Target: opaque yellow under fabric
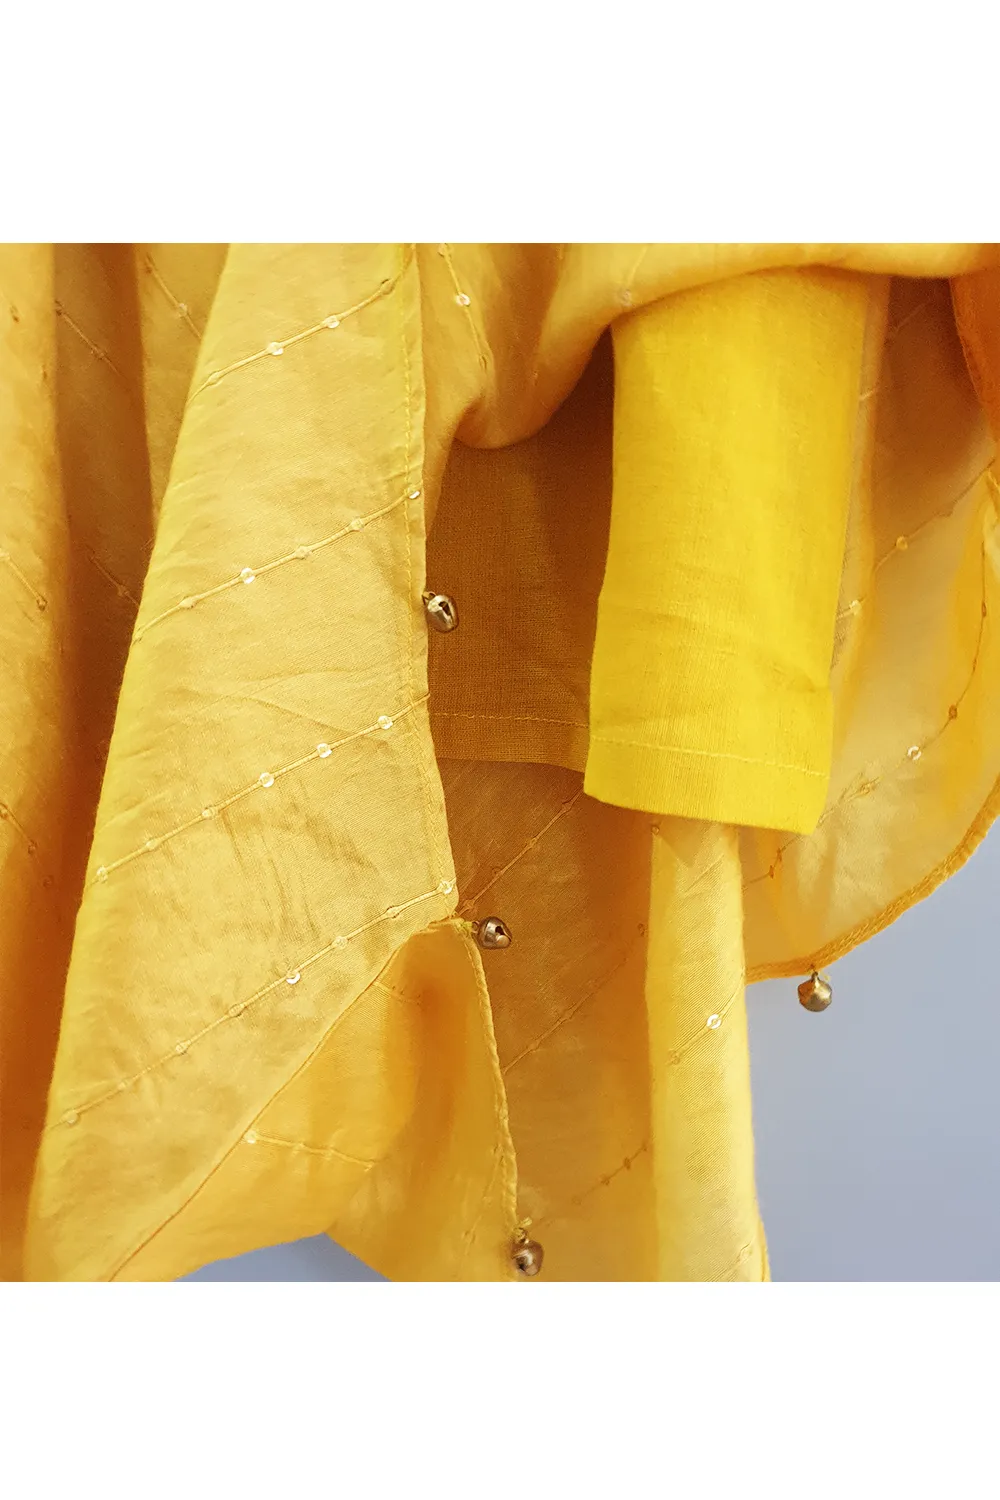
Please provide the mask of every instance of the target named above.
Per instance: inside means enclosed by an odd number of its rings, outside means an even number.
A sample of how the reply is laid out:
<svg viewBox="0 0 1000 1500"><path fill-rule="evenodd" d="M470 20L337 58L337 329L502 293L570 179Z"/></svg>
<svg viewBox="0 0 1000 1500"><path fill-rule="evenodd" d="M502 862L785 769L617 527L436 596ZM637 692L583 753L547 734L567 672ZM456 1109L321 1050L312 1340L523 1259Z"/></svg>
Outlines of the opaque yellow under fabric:
<svg viewBox="0 0 1000 1500"><path fill-rule="evenodd" d="M4 1274L44 1279L169 1279L220 1256L324 1230L387 1275L401 1279L513 1279L510 1248L522 1218L545 1247L544 1279L761 1280L768 1266L754 1188L744 985L828 963L933 889L977 844L997 811L1000 764L996 439L988 422L997 311L995 246L285 246L14 246L3 250L2 442L8 477L0 543L2 895ZM818 558L820 598L836 575L829 789L813 832L621 808L584 791L592 656L615 497L613 341L624 319L703 286L730 298L740 278L784 268L802 297L813 267L856 277L869 301L853 416L846 531L839 558ZM842 448L809 425L808 446L832 517L843 480ZM420 596L426 586L456 595L459 630L429 638ZM496 913L512 927L511 948L483 954L471 924Z"/></svg>
<svg viewBox="0 0 1000 1500"><path fill-rule="evenodd" d="M586 792L592 796L642 810L809 833L825 805L832 729L829 675L850 486L869 286L866 276L817 269L764 271L679 294L619 320L615 326L615 425L612 517L593 659Z"/></svg>

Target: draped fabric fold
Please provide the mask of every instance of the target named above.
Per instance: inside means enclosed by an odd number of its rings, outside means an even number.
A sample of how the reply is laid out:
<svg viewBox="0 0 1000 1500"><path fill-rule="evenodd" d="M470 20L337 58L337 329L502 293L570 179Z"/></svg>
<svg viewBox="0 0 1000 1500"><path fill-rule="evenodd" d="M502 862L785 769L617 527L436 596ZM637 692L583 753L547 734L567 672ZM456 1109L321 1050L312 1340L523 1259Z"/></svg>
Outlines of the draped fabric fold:
<svg viewBox="0 0 1000 1500"><path fill-rule="evenodd" d="M213 1259L323 1230L393 1279L514 1279L511 1248L527 1219L551 1279L762 1280L769 1272L753 1177L745 984L827 964L920 899L968 857L998 811L1000 766L996 432L1000 431L1000 254L996 246L354 245L4 247L0 252L0 445L6 468L0 528L0 941L3 1275L54 1280L173 1279ZM691 777L669 752L638 764L613 753L616 738L766 762L765 771ZM446 635L427 630L425 589L454 596L460 626ZM512 946L484 952L476 924L496 914L510 927Z"/></svg>

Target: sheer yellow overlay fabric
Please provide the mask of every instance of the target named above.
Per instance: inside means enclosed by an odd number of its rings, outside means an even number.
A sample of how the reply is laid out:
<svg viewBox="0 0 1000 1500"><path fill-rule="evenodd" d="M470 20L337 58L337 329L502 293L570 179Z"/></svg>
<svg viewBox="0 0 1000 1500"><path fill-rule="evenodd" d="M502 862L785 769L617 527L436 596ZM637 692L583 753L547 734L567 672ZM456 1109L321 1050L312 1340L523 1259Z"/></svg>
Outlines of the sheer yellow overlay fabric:
<svg viewBox="0 0 1000 1500"><path fill-rule="evenodd" d="M391 1278L507 1279L518 1222L530 1217L549 1279L761 1280L768 1270L754 1187L744 993L746 982L826 964L926 894L974 849L996 812L1000 755L996 450L1000 288L996 246L9 246L0 251L0 436L6 469L0 541L3 1274L40 1279L165 1279L250 1248L324 1230ZM460 628L429 637L420 595L428 588L455 596ZM496 914L513 930L510 949L481 953L472 923Z"/></svg>

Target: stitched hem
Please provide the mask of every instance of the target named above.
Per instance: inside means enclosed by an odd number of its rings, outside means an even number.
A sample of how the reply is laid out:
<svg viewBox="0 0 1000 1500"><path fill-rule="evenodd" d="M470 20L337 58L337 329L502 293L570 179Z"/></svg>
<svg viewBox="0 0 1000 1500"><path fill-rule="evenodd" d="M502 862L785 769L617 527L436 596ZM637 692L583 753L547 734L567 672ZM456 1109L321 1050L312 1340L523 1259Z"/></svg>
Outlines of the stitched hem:
<svg viewBox="0 0 1000 1500"><path fill-rule="evenodd" d="M674 746L653 745L605 736L592 736L587 761L584 786L585 793L608 803L654 814L679 816L740 825L812 833L825 805L828 777L826 772L721 752L689 750Z"/></svg>

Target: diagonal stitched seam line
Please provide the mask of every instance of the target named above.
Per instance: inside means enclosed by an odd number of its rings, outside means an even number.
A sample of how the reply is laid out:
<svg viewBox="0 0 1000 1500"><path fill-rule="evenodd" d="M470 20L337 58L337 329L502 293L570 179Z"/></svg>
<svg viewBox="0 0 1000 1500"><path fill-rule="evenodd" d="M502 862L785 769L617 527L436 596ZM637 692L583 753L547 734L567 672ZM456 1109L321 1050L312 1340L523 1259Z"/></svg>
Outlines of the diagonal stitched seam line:
<svg viewBox="0 0 1000 1500"><path fill-rule="evenodd" d="M467 898L461 905L460 914L467 912L515 865L519 862L558 821L568 813L583 794L581 787L532 837L528 839L521 849L486 882L474 895Z"/></svg>
<svg viewBox="0 0 1000 1500"><path fill-rule="evenodd" d="M320 332L329 329L329 318L335 318L340 322L366 308L392 291L408 267L412 252L408 249L401 269L393 276L382 281L376 290L360 301L342 311L330 314L328 318L284 338L270 341L280 345L283 351ZM224 378L238 370L272 357L268 345L252 354L219 369L210 372L200 384L193 389L186 404L186 408L207 389L217 386Z"/></svg>
<svg viewBox="0 0 1000 1500"><path fill-rule="evenodd" d="M14 562L10 554L6 549L1 549L0 554L0 561L18 580L27 591L31 593L40 612L44 611L47 607L48 602L46 598L38 592L30 580Z"/></svg>
<svg viewBox="0 0 1000 1500"><path fill-rule="evenodd" d="M473 340L478 357L483 364L488 363L486 349L475 318L472 313L471 302L467 304L460 304L465 314L472 333ZM468 295L458 278L453 259L450 245L443 245L445 262L447 266L456 297Z"/></svg>
<svg viewBox="0 0 1000 1500"><path fill-rule="evenodd" d="M410 496L410 491L384 506L363 516L355 518L330 536L309 544L250 570L254 575L253 583L260 577L290 562L304 560L316 552L349 535L361 533L370 523L383 517L406 503ZM156 625L178 613L184 612L201 602L238 586L249 587L240 573L202 592L185 596L185 602L178 602L137 627L132 636L132 643L137 644Z"/></svg>
<svg viewBox="0 0 1000 1500"><path fill-rule="evenodd" d="M124 383L128 384L124 375L107 353L94 343L66 311L62 305L57 302L55 308L58 318L64 323L75 333L97 359L107 365Z"/></svg>
<svg viewBox="0 0 1000 1500"><path fill-rule="evenodd" d="M112 1098L169 1062L175 1062L197 1042L228 1021L238 1019L247 1009L288 983L286 973L265 984L244 1001L237 1002L200 1029L132 1075L119 1080L99 1096L68 1107L46 1127L46 1133L66 1125L65 1116L70 1113L80 1116ZM395 919L408 909L443 893L436 887L389 909L341 936L350 941L378 924ZM334 951L341 951L342 946L335 938L306 959L297 963L293 972L301 974ZM183 1047L179 1055L177 1046Z"/></svg>
<svg viewBox="0 0 1000 1500"><path fill-rule="evenodd" d="M84 552L90 562L95 569L114 589L119 596L127 599L138 608L138 600L126 585L106 568L90 547L84 547Z"/></svg>
<svg viewBox="0 0 1000 1500"><path fill-rule="evenodd" d="M603 992L609 983L630 959L643 935L640 933L628 946L626 950L614 966L577 1001L565 1011L541 1034L515 1057L503 1067L502 1072L504 1077L528 1056L532 1055L585 1005Z"/></svg>
<svg viewBox="0 0 1000 1500"><path fill-rule="evenodd" d="M142 846L115 860L97 867L103 874L94 873L87 882L88 887L103 882L112 872L157 849L180 834L196 827L201 827L227 808L255 793L269 791L279 779L313 761L328 758L317 747L308 754L270 773L274 780L269 786L258 780L219 801L209 804L200 812L164 833L147 839ZM336 741L320 742L331 751L369 735L387 733L377 722ZM393 723L418 707L423 700L418 700L396 711L392 717Z"/></svg>
<svg viewBox="0 0 1000 1500"><path fill-rule="evenodd" d="M910 762L907 753L871 778L862 774L859 780L849 784L834 803L823 812L817 824L817 830L846 805L861 796L867 795L888 776ZM979 631L967 681L953 703L957 709L971 689L978 666L985 631L986 613L986 543L984 539L981 552L982 580ZM803 839L806 835L794 835L777 848L772 865L768 870L747 880L742 887L743 891L771 877L785 851ZM950 715L935 732L919 746L921 753L938 741L954 721Z"/></svg>
<svg viewBox="0 0 1000 1500"><path fill-rule="evenodd" d="M111 1270L107 1279L114 1280L123 1269L172 1222L187 1208L242 1144L246 1129L253 1124L252 1120L244 1123L239 1134L177 1208L146 1234ZM284 1089L303 1073L313 1061L356 1004L367 992L367 988L355 996L334 1019L321 1035L311 1052L289 1078L285 1079L265 1102L254 1118L259 1119Z"/></svg>
<svg viewBox="0 0 1000 1500"><path fill-rule="evenodd" d="M254 1130L256 1142L323 1157L331 1157L349 1164L370 1168L376 1164L376 1160L359 1158L332 1146L319 1147L298 1141L291 1141L262 1134Z"/></svg>
<svg viewBox="0 0 1000 1500"><path fill-rule="evenodd" d="M199 329L192 319L186 305L177 298L168 285L150 256L146 255L144 260L156 283L195 337L200 340L203 331Z"/></svg>

